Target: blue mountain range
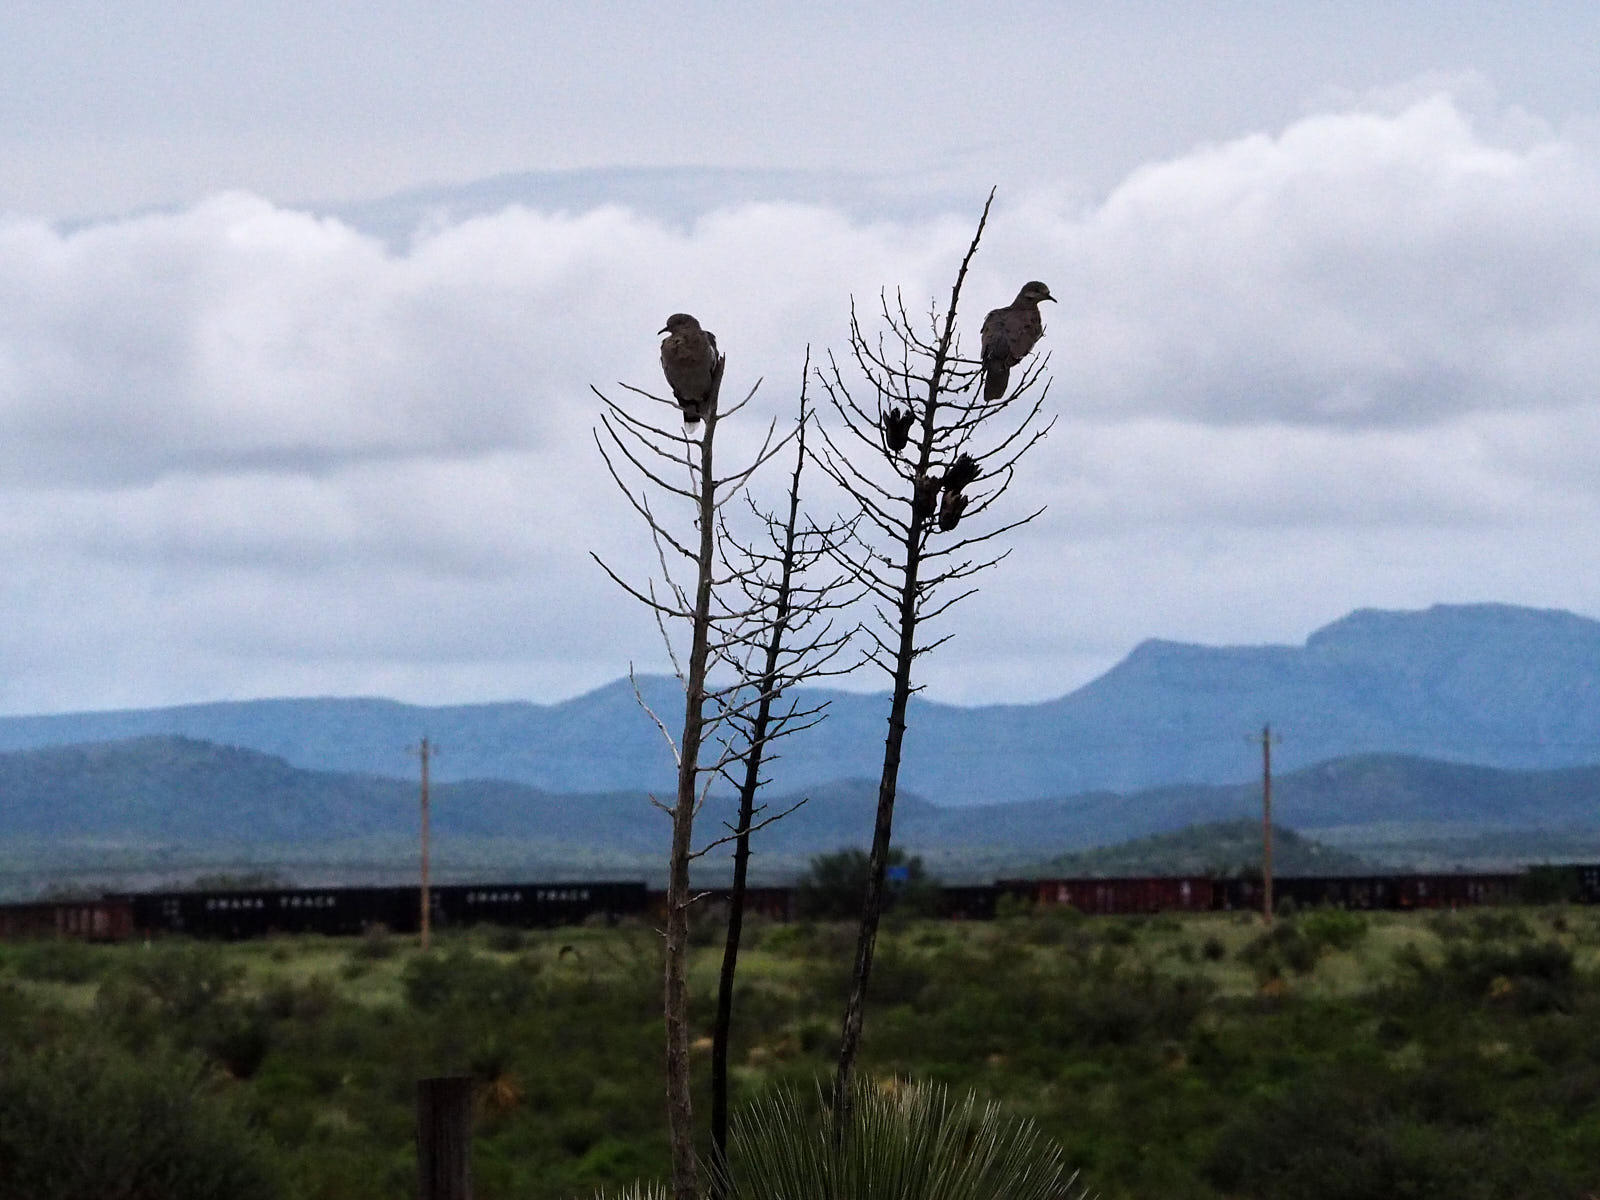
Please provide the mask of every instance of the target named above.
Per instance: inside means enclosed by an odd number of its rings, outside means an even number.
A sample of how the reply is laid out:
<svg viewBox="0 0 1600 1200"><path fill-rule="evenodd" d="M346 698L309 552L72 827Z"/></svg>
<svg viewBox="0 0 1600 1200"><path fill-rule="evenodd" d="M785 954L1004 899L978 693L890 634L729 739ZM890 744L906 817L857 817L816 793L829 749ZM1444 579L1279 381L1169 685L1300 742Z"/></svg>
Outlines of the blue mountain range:
<svg viewBox="0 0 1600 1200"><path fill-rule="evenodd" d="M902 787L940 806L986 805L1193 784L1226 784L1251 780L1259 767L1259 730L1269 723L1276 734L1275 763L1286 771L1352 755L1400 755L1497 768L1550 769L1600 762L1600 622L1568 612L1477 604L1441 605L1420 612L1359 610L1316 631L1300 646L1215 647L1149 640L1085 687L1043 703L962 707L916 700L910 713ZM434 774L442 781L497 778L552 793L599 793L670 789L673 764L659 732L639 707L629 681L623 680L550 706L520 702L427 707L363 698L264 699L151 709L0 718L0 752L168 734L257 751L309 770L409 778L416 770L411 750L424 734L440 747ZM829 700L828 720L782 745L772 769L774 790L791 792L878 774L888 713L885 695L814 690L807 701ZM640 687L656 712L669 711L682 696L672 679L646 678Z"/></svg>

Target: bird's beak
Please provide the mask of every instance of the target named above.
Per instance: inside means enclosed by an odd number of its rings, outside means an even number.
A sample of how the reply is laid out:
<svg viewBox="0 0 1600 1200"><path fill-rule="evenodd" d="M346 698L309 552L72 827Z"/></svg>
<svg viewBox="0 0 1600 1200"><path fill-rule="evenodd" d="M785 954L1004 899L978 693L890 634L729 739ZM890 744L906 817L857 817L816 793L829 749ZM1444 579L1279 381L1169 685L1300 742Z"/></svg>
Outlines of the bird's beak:
<svg viewBox="0 0 1600 1200"><path fill-rule="evenodd" d="M1047 300L1052 302L1056 302L1056 298L1051 295L1047 295L1041 298L1044 300Z"/></svg>
<svg viewBox="0 0 1600 1200"><path fill-rule="evenodd" d="M656 331L663 334L668 332L668 327L663 326L660 330Z"/></svg>

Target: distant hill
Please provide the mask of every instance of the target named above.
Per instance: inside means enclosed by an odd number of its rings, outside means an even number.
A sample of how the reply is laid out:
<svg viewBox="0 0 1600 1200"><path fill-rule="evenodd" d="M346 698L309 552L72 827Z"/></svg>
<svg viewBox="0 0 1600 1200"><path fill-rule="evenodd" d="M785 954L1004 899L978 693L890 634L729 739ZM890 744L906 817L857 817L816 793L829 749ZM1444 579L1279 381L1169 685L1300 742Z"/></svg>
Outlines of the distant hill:
<svg viewBox="0 0 1600 1200"><path fill-rule="evenodd" d="M1516 769L1575 766L1600 758L1600 622L1565 612L1467 604L1410 612L1358 611L1313 633L1303 646L1213 647L1147 641L1104 675L1075 692L1044 703L966 708L914 700L902 776L904 789L942 805L993 804L1101 791L1126 793L1165 785L1226 782L1249 777L1254 759L1246 736L1268 721L1283 736L1274 758L1285 771L1356 754L1392 754ZM439 779L502 778L560 794L670 789L673 769L657 731L635 702L631 685L622 681L552 706L515 702L427 708L374 699L280 699L128 711L0 718L0 751L164 734L179 735L274 754L301 768L397 777L415 774L408 750L425 733L443 748L435 769ZM811 697L831 700L829 719L785 745L772 773L781 791L818 787L842 777L877 778L888 713L884 696L815 691ZM682 702L675 680L642 679L645 696L659 712Z"/></svg>
<svg viewBox="0 0 1600 1200"><path fill-rule="evenodd" d="M1044 873L1065 876L1096 876L1234 874L1260 869L1262 858L1262 825L1258 819L1192 825L1172 833L1140 838L1097 849L1059 856L1043 864ZM1281 876L1376 873L1378 866L1367 859L1320 843L1274 823L1273 832L1274 870Z"/></svg>
<svg viewBox="0 0 1600 1200"><path fill-rule="evenodd" d="M276 757L184 738L154 737L0 754L0 859L73 862L76 869L113 850L146 864L176 857L189 861L208 847L239 847L252 862L269 864L288 847L287 859L383 863L412 861L418 825L417 787L402 780L299 769ZM1287 773L1274 782L1274 817L1307 837L1334 832L1344 853L1359 854L1363 828L1385 843L1402 827L1412 842L1538 832L1552 846L1568 835L1600 833L1600 766L1525 773L1393 756L1359 756ZM934 805L911 792L901 796L895 823L896 845L946 864L1038 866L1057 856L1220 821L1258 822L1261 798L1256 784L1174 786L1128 794L1100 793L963 808ZM509 781L470 780L434 788L431 819L441 866L535 861L574 870L653 869L664 859L668 823L643 792L554 794ZM841 780L796 795L765 797L772 811L805 797L804 807L760 833L756 854L763 871L797 864L813 854L870 842L877 787L868 780ZM698 822L704 839L715 837L734 816L731 798L713 795Z"/></svg>

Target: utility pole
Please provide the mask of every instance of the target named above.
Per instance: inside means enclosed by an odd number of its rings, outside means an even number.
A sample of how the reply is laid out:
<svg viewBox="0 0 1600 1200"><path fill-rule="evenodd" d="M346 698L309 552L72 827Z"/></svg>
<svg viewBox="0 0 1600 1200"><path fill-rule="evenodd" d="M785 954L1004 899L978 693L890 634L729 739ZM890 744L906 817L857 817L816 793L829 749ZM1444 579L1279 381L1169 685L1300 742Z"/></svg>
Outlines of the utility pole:
<svg viewBox="0 0 1600 1200"><path fill-rule="evenodd" d="M1270 927L1273 921L1272 830L1271 817L1271 750L1272 738L1270 724L1264 724L1261 734L1263 785L1263 923Z"/></svg>
<svg viewBox="0 0 1600 1200"><path fill-rule="evenodd" d="M420 759L420 806L421 814L420 837L420 947L424 952L430 948L431 908L429 877L429 778L431 747L428 738L423 736L418 752Z"/></svg>

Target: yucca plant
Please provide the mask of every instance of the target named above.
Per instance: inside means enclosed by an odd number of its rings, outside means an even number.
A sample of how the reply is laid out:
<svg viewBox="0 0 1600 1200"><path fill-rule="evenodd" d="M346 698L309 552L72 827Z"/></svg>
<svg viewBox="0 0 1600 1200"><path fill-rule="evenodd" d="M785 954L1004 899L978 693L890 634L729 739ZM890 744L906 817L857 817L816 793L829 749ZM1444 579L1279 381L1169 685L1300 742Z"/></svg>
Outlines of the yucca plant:
<svg viewBox="0 0 1600 1200"><path fill-rule="evenodd" d="M669 1200L669 1192L665 1185L657 1182L646 1182L640 1181L628 1185L618 1191L603 1191L596 1194L595 1200Z"/></svg>
<svg viewBox="0 0 1600 1200"><path fill-rule="evenodd" d="M728 1200L1088 1200L1088 1195L1066 1163L1060 1147L1040 1133L1031 1121L1005 1115L996 1102L980 1103L973 1094L954 1100L943 1086L889 1081L882 1087L858 1082L845 1130L836 1132L826 1106L807 1106L793 1090L779 1089L735 1115L731 1123L730 1168L721 1180ZM609 1200L656 1200L665 1193L638 1183Z"/></svg>

